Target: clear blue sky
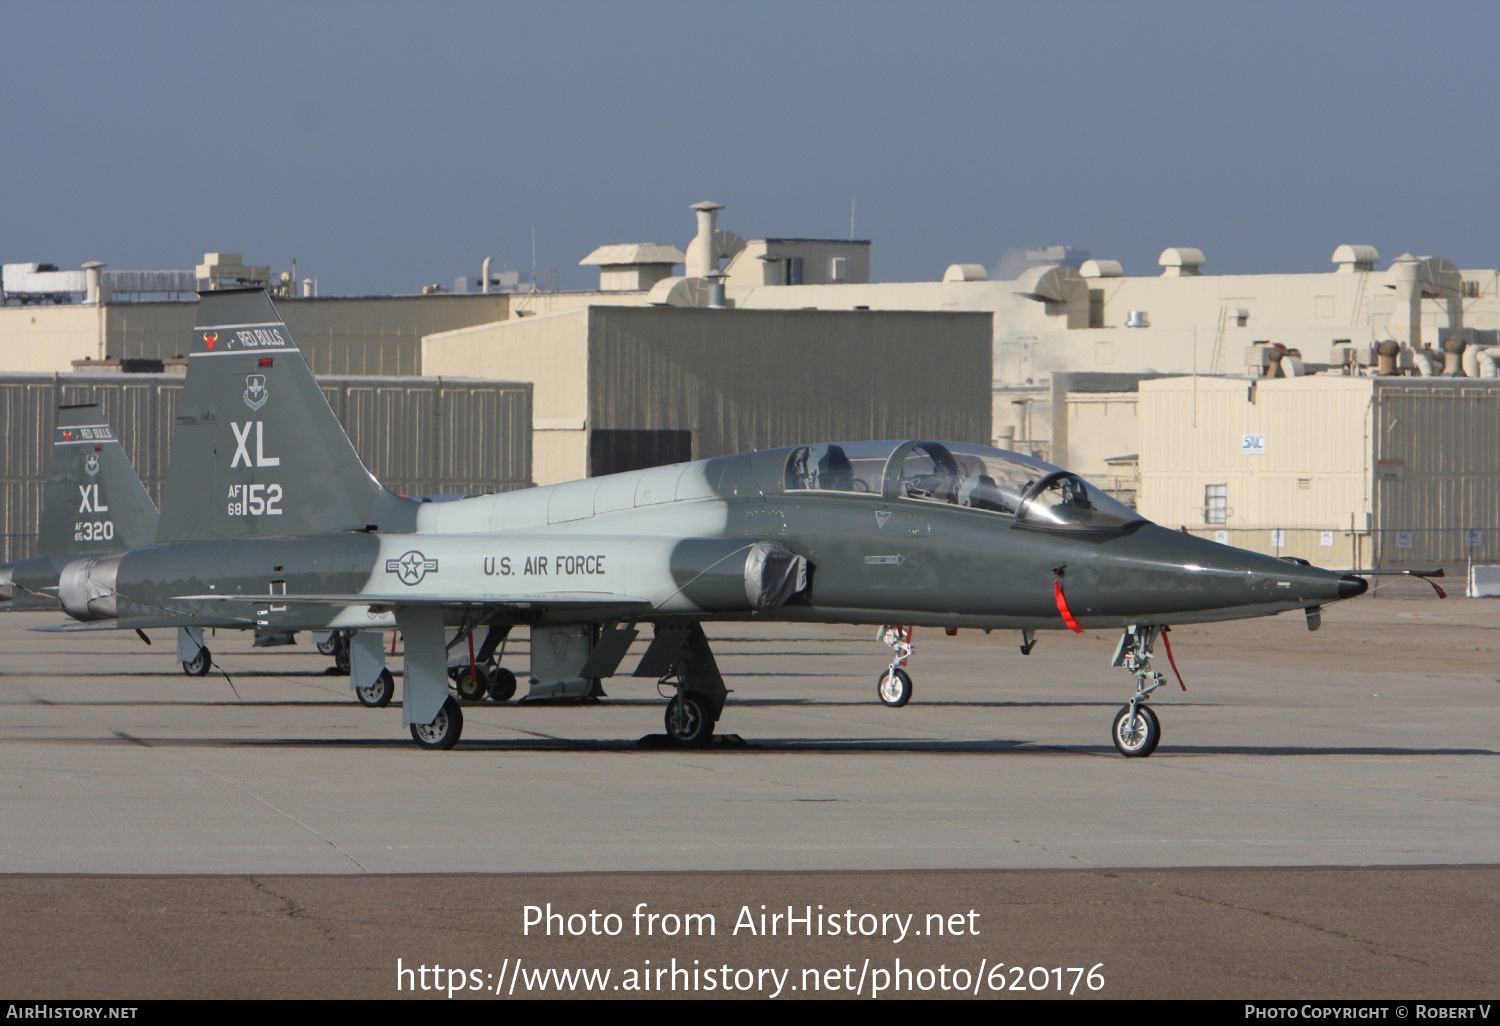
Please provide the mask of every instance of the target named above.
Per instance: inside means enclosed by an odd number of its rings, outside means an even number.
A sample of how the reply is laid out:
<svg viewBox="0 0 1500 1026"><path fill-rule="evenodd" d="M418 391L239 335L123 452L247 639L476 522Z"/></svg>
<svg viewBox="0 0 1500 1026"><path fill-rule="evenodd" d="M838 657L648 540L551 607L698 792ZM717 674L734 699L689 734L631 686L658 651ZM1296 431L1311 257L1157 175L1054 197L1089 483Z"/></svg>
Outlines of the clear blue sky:
<svg viewBox="0 0 1500 1026"><path fill-rule="evenodd" d="M876 280L936 279L951 261L995 265L1006 248L1064 242L1124 261L1128 273L1152 273L1164 245L1202 247L1211 273L1326 269L1338 242L1374 243L1387 260L1404 250L1443 255L1465 267L1498 265L1500 5L1489 3L771 3L258 3L0 3L0 260L77 264L99 258L118 268L189 268L205 250L242 251L247 261L318 274L324 293L406 291L476 273L482 256L525 271L536 224L539 267L559 267L565 288L598 281L576 262L598 243L689 240L690 202L710 198L728 204L721 223L747 236L847 236L851 196L857 197L857 235L872 239Z"/></svg>

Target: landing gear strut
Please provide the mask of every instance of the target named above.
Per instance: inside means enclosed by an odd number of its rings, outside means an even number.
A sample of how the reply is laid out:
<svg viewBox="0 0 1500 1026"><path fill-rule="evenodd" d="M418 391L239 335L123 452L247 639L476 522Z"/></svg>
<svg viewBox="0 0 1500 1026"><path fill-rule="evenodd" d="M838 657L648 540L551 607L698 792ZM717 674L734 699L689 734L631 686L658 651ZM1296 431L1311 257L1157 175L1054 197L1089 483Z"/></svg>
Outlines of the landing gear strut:
<svg viewBox="0 0 1500 1026"><path fill-rule="evenodd" d="M898 708L908 703L912 697L913 687L911 678L904 668L915 649L911 639L915 628L908 626L882 626L877 638L891 648L894 654L893 661L879 679L877 693L882 703L889 707Z"/></svg>
<svg viewBox="0 0 1500 1026"><path fill-rule="evenodd" d="M1159 625L1125 627L1113 658L1112 666L1123 666L1136 677L1136 689L1129 702L1114 717L1111 736L1117 750L1126 757L1141 758L1151 755L1159 743L1161 731L1159 722L1153 711L1145 704L1151 693L1167 682L1165 676L1152 668L1151 663L1155 641L1165 628Z"/></svg>

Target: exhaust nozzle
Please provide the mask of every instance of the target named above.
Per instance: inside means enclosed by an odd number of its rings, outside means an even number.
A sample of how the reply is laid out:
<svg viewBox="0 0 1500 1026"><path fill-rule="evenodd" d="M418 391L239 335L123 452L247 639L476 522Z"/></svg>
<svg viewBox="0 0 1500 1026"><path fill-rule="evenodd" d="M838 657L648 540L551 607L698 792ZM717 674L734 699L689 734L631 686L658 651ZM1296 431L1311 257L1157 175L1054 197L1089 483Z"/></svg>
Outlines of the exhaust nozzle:
<svg viewBox="0 0 1500 1026"><path fill-rule="evenodd" d="M115 587L122 555L75 560L64 567L59 577L58 596L65 611L77 620L86 621L115 618L119 615Z"/></svg>

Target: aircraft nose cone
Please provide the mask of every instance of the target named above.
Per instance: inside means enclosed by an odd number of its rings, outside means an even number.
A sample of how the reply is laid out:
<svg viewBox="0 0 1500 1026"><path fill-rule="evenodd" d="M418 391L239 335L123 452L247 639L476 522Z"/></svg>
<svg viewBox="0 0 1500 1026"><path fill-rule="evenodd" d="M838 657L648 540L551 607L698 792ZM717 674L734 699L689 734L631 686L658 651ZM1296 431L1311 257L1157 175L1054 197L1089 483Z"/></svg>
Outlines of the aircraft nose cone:
<svg viewBox="0 0 1500 1026"><path fill-rule="evenodd" d="M1337 586L1339 599L1341 600L1353 598L1363 594L1368 590L1368 583L1364 578L1352 575L1344 575L1339 581Z"/></svg>

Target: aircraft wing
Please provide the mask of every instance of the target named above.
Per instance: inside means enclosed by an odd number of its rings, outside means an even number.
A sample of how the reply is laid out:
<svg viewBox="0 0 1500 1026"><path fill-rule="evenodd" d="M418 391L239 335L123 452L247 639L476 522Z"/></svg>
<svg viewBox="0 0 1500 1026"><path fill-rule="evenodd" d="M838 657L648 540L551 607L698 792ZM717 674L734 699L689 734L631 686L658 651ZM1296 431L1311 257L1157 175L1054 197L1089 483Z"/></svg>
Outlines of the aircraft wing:
<svg viewBox="0 0 1500 1026"><path fill-rule="evenodd" d="M254 604L261 607L271 604L279 605L382 606L490 606L544 608L587 606L602 606L650 609L653 605L648 599L609 592L555 592L547 593L491 595L447 595L431 593L384 593L253 595L227 595L219 594L176 596L174 601L205 601Z"/></svg>
<svg viewBox="0 0 1500 1026"><path fill-rule="evenodd" d="M33 631L53 633L58 631L63 633L116 630L139 630L205 626L199 616L150 616L132 617L27 628ZM240 619L244 627L255 627L256 623L254 616ZM233 628L239 624L227 625L216 618L212 626Z"/></svg>

